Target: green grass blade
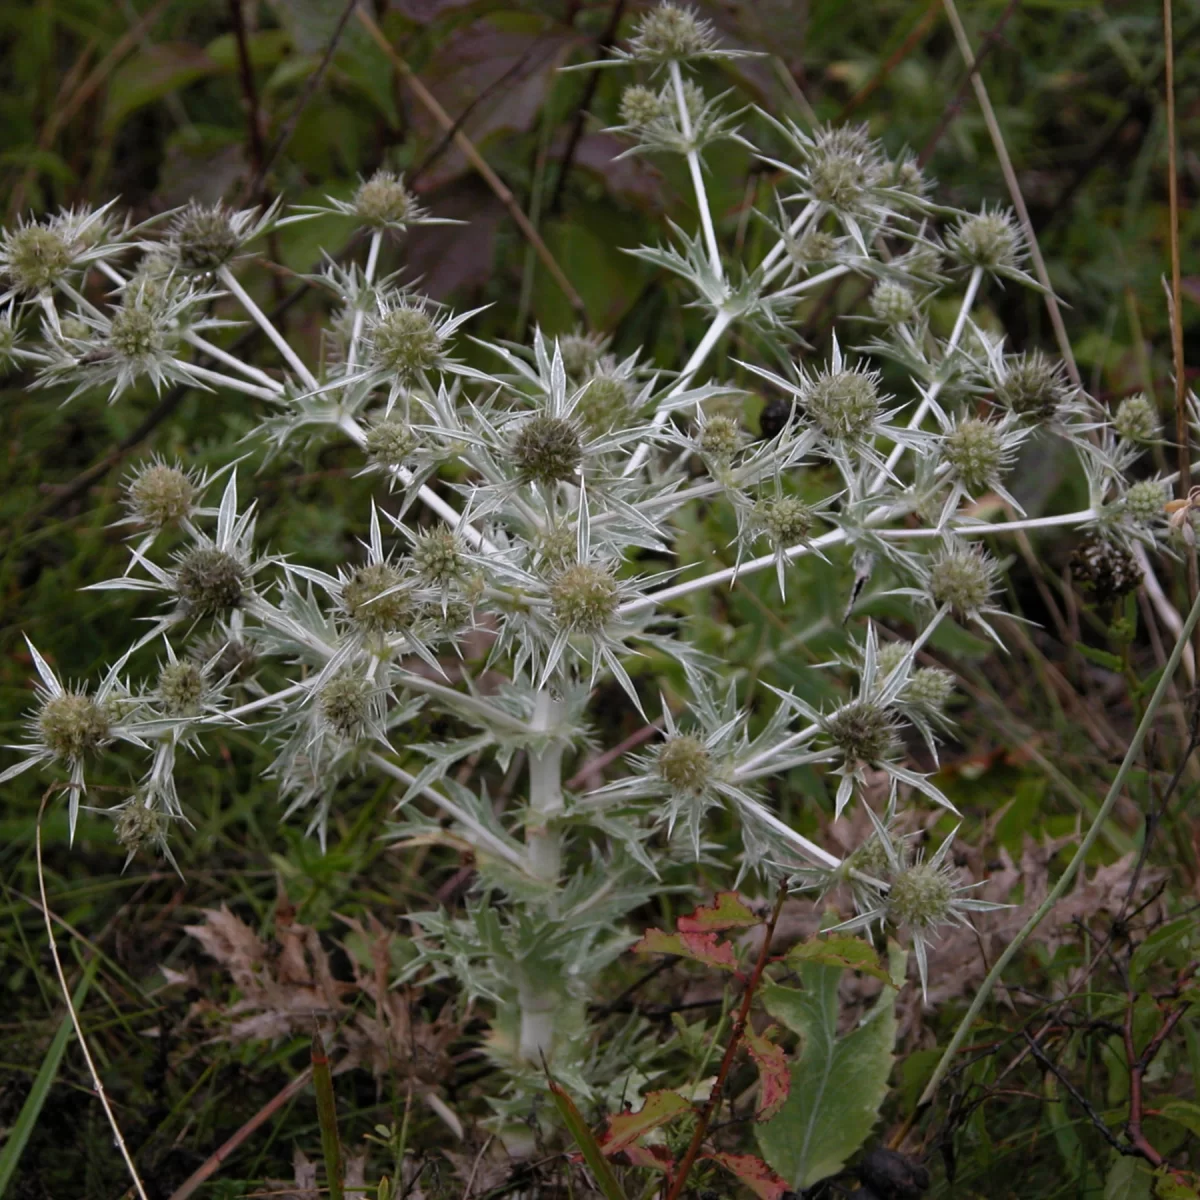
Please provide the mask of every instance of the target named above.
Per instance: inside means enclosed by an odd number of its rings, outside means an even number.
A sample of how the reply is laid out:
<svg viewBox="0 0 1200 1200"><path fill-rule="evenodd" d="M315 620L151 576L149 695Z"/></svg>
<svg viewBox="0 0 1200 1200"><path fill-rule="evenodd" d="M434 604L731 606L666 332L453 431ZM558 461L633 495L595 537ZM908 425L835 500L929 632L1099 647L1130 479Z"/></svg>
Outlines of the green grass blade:
<svg viewBox="0 0 1200 1200"><path fill-rule="evenodd" d="M335 1096L329 1060L319 1031L314 1033L311 1054L314 1086L330 1200L344 1200L343 1179L340 1140L337 1123Z"/></svg>
<svg viewBox="0 0 1200 1200"><path fill-rule="evenodd" d="M560 1085L551 1080L549 1085L554 1102L563 1121L579 1147L601 1190L609 1200L628 1200L610 1165L603 1155L594 1135L568 1094Z"/></svg>
<svg viewBox="0 0 1200 1200"><path fill-rule="evenodd" d="M57 1075L61 1061L72 1032L72 1022L69 1012L62 1020L35 1079L29 1094L0 1152L0 1199L4 1196L13 1177L20 1157L35 1127L46 1099ZM99 965L99 959L93 956L85 967L84 972L73 998L76 1011L80 1009Z"/></svg>

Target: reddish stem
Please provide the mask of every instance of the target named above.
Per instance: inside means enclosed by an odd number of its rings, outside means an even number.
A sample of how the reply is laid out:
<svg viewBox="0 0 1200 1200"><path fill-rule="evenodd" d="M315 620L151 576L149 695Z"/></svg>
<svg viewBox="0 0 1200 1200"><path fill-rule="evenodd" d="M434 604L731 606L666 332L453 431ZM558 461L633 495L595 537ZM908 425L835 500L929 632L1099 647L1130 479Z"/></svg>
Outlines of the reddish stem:
<svg viewBox="0 0 1200 1200"><path fill-rule="evenodd" d="M744 1033L754 995L768 961L772 938L787 892L786 884L781 884L771 915L766 924L763 943L753 970L748 981L718 1073L687 1150L665 1200L678 1200L701 1148L707 1130L720 1104L728 1074Z"/></svg>

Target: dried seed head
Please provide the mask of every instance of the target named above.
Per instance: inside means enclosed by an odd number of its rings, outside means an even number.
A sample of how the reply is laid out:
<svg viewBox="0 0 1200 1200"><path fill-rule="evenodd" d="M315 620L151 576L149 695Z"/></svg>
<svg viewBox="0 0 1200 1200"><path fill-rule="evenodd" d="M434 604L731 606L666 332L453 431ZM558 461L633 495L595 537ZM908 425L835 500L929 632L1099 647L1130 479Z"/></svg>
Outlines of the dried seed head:
<svg viewBox="0 0 1200 1200"><path fill-rule="evenodd" d="M464 548L460 538L450 529L443 525L438 525L416 537L412 551L412 562L418 578L425 583L438 586L444 586L460 577L464 569Z"/></svg>
<svg viewBox="0 0 1200 1200"><path fill-rule="evenodd" d="M1160 480L1143 480L1131 485L1126 492L1123 501L1125 510L1133 520L1141 524L1150 524L1164 517L1164 505L1168 499L1167 488Z"/></svg>
<svg viewBox="0 0 1200 1200"><path fill-rule="evenodd" d="M18 290L33 292L49 288L67 272L74 258L71 243L58 228L40 224L25 224L5 233L0 248L3 252L0 261L5 261L4 271Z"/></svg>
<svg viewBox="0 0 1200 1200"><path fill-rule="evenodd" d="M806 412L826 436L834 440L852 440L864 436L873 426L881 411L880 399L876 379L872 373L857 370L824 371L808 381L803 392L802 402Z"/></svg>
<svg viewBox="0 0 1200 1200"><path fill-rule="evenodd" d="M108 738L113 718L109 708L84 692L66 692L59 695L48 697L43 703L37 719L42 742L56 758L75 761L87 753L95 752Z"/></svg>
<svg viewBox="0 0 1200 1200"><path fill-rule="evenodd" d="M993 485L1001 476L1006 465L1007 454L1002 430L994 423L976 418L967 418L960 421L947 433L942 442L942 456L952 469L955 475L969 491L977 491Z"/></svg>
<svg viewBox="0 0 1200 1200"><path fill-rule="evenodd" d="M993 560L977 547L954 546L935 557L930 565L929 576L929 591L936 604L947 604L957 616L976 614L988 605L995 585L996 566Z"/></svg>
<svg viewBox="0 0 1200 1200"><path fill-rule="evenodd" d="M950 877L937 868L925 863L917 863L898 873L892 881L887 897L888 914L893 923L923 929L945 922L950 913L954 890Z"/></svg>
<svg viewBox="0 0 1200 1200"><path fill-rule="evenodd" d="M1073 576L1079 584L1091 589L1100 602L1109 602L1118 599L1134 591L1142 582L1142 573L1133 554L1124 548L1097 536L1092 535L1084 539L1072 553L1070 565Z"/></svg>
<svg viewBox="0 0 1200 1200"><path fill-rule="evenodd" d="M775 546L782 548L797 544L807 538L813 526L814 516L813 511L797 497L787 495L768 500L760 500L755 506L755 516L762 530Z"/></svg>
<svg viewBox="0 0 1200 1200"><path fill-rule="evenodd" d="M856 700L844 706L823 720L824 732L843 753L848 762L875 765L894 756L898 747L897 723L895 717L887 709L868 700Z"/></svg>
<svg viewBox="0 0 1200 1200"><path fill-rule="evenodd" d="M623 125L640 129L667 114L668 108L661 95L652 89L639 85L632 85L625 88L622 94L620 104L620 119Z"/></svg>
<svg viewBox="0 0 1200 1200"><path fill-rule="evenodd" d="M956 680L951 673L936 667L925 667L914 672L910 677L902 698L916 708L929 713L942 713L953 694Z"/></svg>
<svg viewBox="0 0 1200 1200"><path fill-rule="evenodd" d="M875 287L870 298L870 306L875 317L889 325L897 325L906 322L913 316L916 306L915 296L909 288L896 281L884 280Z"/></svg>
<svg viewBox="0 0 1200 1200"><path fill-rule="evenodd" d="M218 615L238 606L244 598L247 574L246 565L233 554L215 547L199 547L186 552L179 562L175 574L175 588L180 599L188 610L197 616Z"/></svg>
<svg viewBox="0 0 1200 1200"><path fill-rule="evenodd" d="M946 239L948 249L961 262L968 266L989 269L1014 269L1018 266L1023 250L1023 237L1014 217L1010 212L986 210L978 214L965 217Z"/></svg>
<svg viewBox="0 0 1200 1200"><path fill-rule="evenodd" d="M715 45L715 37L711 24L699 18L692 9L668 0L645 14L637 27L632 44L638 56L662 61L683 60L709 51Z"/></svg>
<svg viewBox="0 0 1200 1200"><path fill-rule="evenodd" d="M417 446L418 442L417 436L405 422L387 417L369 426L366 432L365 449L369 461L377 466L398 467L404 465Z"/></svg>
<svg viewBox="0 0 1200 1200"><path fill-rule="evenodd" d="M319 695L319 706L322 717L335 732L348 740L358 740L366 730L371 713L371 704L374 688L371 682L361 677L345 675L333 679L322 688Z"/></svg>
<svg viewBox="0 0 1200 1200"><path fill-rule="evenodd" d="M573 479L583 458L582 440L578 425L572 419L540 413L520 422L511 440L511 453L521 482L546 484Z"/></svg>
<svg viewBox="0 0 1200 1200"><path fill-rule="evenodd" d="M420 373L435 368L442 350L442 338L434 322L424 308L416 305L402 304L386 310L373 320L370 330L370 339L372 358L376 366L394 373L402 380L408 380Z"/></svg>
<svg viewBox="0 0 1200 1200"><path fill-rule="evenodd" d="M410 624L417 613L410 588L401 586L405 579L399 569L387 562L368 564L357 569L343 585L341 599L344 612L355 625L369 634L387 634L404 628Z"/></svg>
<svg viewBox="0 0 1200 1200"><path fill-rule="evenodd" d="M149 845L162 845L165 841L170 819L162 810L147 806L136 799L121 807L114 825L115 836L118 843L132 855Z"/></svg>
<svg viewBox="0 0 1200 1200"><path fill-rule="evenodd" d="M734 417L724 414L717 414L709 417L700 429L697 441L697 447L701 454L717 463L727 464L742 446L742 431L739 421Z"/></svg>
<svg viewBox="0 0 1200 1200"><path fill-rule="evenodd" d="M1003 377L994 383L997 400L1015 413L1037 420L1044 420L1054 416L1071 397L1072 390L1066 378L1064 364L1053 360L1039 350L1005 357Z"/></svg>
<svg viewBox="0 0 1200 1200"><path fill-rule="evenodd" d="M404 185L402 176L383 169L377 171L357 189L353 202L355 216L366 226L377 229L404 225L412 216L417 208L416 200Z"/></svg>
<svg viewBox="0 0 1200 1200"><path fill-rule="evenodd" d="M200 273L214 272L229 262L240 246L240 238L233 224L231 212L219 203L210 207L192 201L173 221L170 230L170 244L177 264L184 271Z"/></svg>
<svg viewBox="0 0 1200 1200"><path fill-rule="evenodd" d="M1136 393L1121 401L1113 418L1113 426L1120 437L1128 441L1143 443L1153 441L1158 437L1160 430L1159 417L1154 403L1143 393Z"/></svg>
<svg viewBox="0 0 1200 1200"><path fill-rule="evenodd" d="M163 710L171 717L195 717L202 711L202 703L207 687L207 682L200 666L194 660L182 659L165 665L160 672L157 689Z"/></svg>
<svg viewBox="0 0 1200 1200"><path fill-rule="evenodd" d="M182 467L161 462L153 462L136 473L126 488L126 504L132 516L141 523L157 528L182 520L192 513L197 497L197 489L194 480Z"/></svg>
<svg viewBox="0 0 1200 1200"><path fill-rule="evenodd" d="M634 389L631 380L600 367L591 377L577 403L575 411L579 418L590 431L600 434L622 427L631 415Z"/></svg>
<svg viewBox="0 0 1200 1200"><path fill-rule="evenodd" d="M565 568L555 579L550 588L553 618L561 629L591 635L600 632L616 612L619 601L619 588L616 580L610 571L603 567L585 563L577 563Z"/></svg>
<svg viewBox="0 0 1200 1200"><path fill-rule="evenodd" d="M668 737L658 750L656 761L657 771L664 782L675 792L697 794L703 790L711 777L712 765L710 752L699 739L691 735L675 734Z"/></svg>

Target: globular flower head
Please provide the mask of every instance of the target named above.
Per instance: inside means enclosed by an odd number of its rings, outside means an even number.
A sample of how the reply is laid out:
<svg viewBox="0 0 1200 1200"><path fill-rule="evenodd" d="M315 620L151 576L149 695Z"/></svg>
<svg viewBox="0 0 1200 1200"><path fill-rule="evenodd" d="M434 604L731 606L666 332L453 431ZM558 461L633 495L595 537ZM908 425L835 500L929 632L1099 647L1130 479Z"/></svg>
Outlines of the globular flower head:
<svg viewBox="0 0 1200 1200"><path fill-rule="evenodd" d="M658 774L664 783L675 793L697 794L704 790L711 777L713 766L711 753L701 740L690 734L672 733L658 748L655 764Z"/></svg>
<svg viewBox="0 0 1200 1200"><path fill-rule="evenodd" d="M913 672L902 695L903 701L908 705L931 715L936 715L943 712L954 692L955 684L955 677L949 672L937 667L924 667Z"/></svg>
<svg viewBox="0 0 1200 1200"><path fill-rule="evenodd" d="M411 553L413 568L418 578L424 583L443 587L461 577L465 567L465 549L461 539L454 531L443 525L438 525L418 535L414 541Z"/></svg>
<svg viewBox="0 0 1200 1200"><path fill-rule="evenodd" d="M1162 481L1151 479L1131 483L1123 498L1123 507L1133 521L1142 525L1149 525L1162 519L1164 515L1164 505L1168 498L1166 485Z"/></svg>
<svg viewBox="0 0 1200 1200"><path fill-rule="evenodd" d="M387 560L369 563L357 568L343 584L341 590L341 601L343 612L353 624L366 633L374 635L386 634L403 630L411 624L417 613L416 602L401 570Z"/></svg>
<svg viewBox="0 0 1200 1200"><path fill-rule="evenodd" d="M806 269L831 261L836 258L839 248L839 241L833 234L820 230L809 230L800 238L785 236L785 245L788 258L795 267Z"/></svg>
<svg viewBox="0 0 1200 1200"><path fill-rule="evenodd" d="M235 212L218 203L210 206L193 201L171 221L168 244L177 267L184 272L203 274L215 272L231 260L242 245L243 235Z"/></svg>
<svg viewBox="0 0 1200 1200"><path fill-rule="evenodd" d="M837 441L850 441L860 439L870 431L880 416L882 407L877 372L856 368L825 369L806 380L801 399L804 411L828 438Z"/></svg>
<svg viewBox="0 0 1200 1200"><path fill-rule="evenodd" d="M608 341L604 335L577 332L561 336L557 340L565 373L569 379L580 382L590 377L600 364Z"/></svg>
<svg viewBox="0 0 1200 1200"><path fill-rule="evenodd" d="M956 422L946 433L941 442L942 459L949 464L955 476L969 492L976 492L995 485L1011 463L1013 455L1010 438L1001 424L974 417L964 417Z"/></svg>
<svg viewBox="0 0 1200 1200"><path fill-rule="evenodd" d="M135 797L119 807L115 812L114 831L118 844L127 851L130 859L147 847L154 847L161 853L166 853L166 841L170 823L170 815L157 806L149 805Z"/></svg>
<svg viewBox="0 0 1200 1200"><path fill-rule="evenodd" d="M716 413L706 418L699 429L696 439L696 447L702 455L713 463L722 466L727 465L741 448L744 438L740 423L735 417L721 413Z"/></svg>
<svg viewBox="0 0 1200 1200"><path fill-rule="evenodd" d="M636 57L658 62L680 61L703 55L712 50L716 43L716 36L711 23L700 18L691 7L666 0L647 12L638 23L630 48Z"/></svg>
<svg viewBox="0 0 1200 1200"><path fill-rule="evenodd" d="M988 609L996 585L997 565L983 550L976 546L953 543L933 556L929 569L928 591L933 601L939 605L947 605L955 615L973 617Z"/></svg>
<svg viewBox="0 0 1200 1200"><path fill-rule="evenodd" d="M591 634L599 633L615 615L620 599L620 590L616 578L607 567L596 563L579 562L566 567L555 578L550 587L550 599L555 623L564 631Z"/></svg>
<svg viewBox="0 0 1200 1200"><path fill-rule="evenodd" d="M437 367L442 352L443 340L437 324L423 304L401 302L383 307L370 323L367 332L372 358L377 367L406 381Z"/></svg>
<svg viewBox="0 0 1200 1200"><path fill-rule="evenodd" d="M360 676L346 674L335 677L324 684L319 691L317 700L321 717L335 733L349 741L356 741L366 733L371 722L376 689L370 681Z"/></svg>
<svg viewBox="0 0 1200 1200"><path fill-rule="evenodd" d="M965 265L996 271L1019 270L1025 247L1023 235L1014 215L1010 211L984 209L980 213L964 217L947 236L946 245L951 254Z"/></svg>
<svg viewBox="0 0 1200 1200"><path fill-rule="evenodd" d="M622 94L620 104L620 118L623 126L636 129L643 127L666 116L670 111L669 106L660 93L651 88L635 84L625 88Z"/></svg>
<svg viewBox="0 0 1200 1200"><path fill-rule="evenodd" d="M1139 392L1122 400L1117 409L1112 421L1114 429L1121 438L1129 442L1143 443L1155 440L1160 432L1160 424L1157 410L1154 404L1146 394Z"/></svg>
<svg viewBox="0 0 1200 1200"><path fill-rule="evenodd" d="M246 595L250 573L244 560L235 552L212 545L199 545L184 552L178 559L174 575L175 591L185 610L194 616L220 616L241 605Z"/></svg>
<svg viewBox="0 0 1200 1200"><path fill-rule="evenodd" d="M390 468L402 467L406 463L418 446L418 437L409 424L393 415L374 422L367 426L364 446L369 462L375 465Z"/></svg>
<svg viewBox="0 0 1200 1200"><path fill-rule="evenodd" d="M1072 399L1073 390L1066 376L1065 367L1039 350L1005 356L1002 370L993 382L996 399L1015 414L1037 421L1045 420L1054 416Z"/></svg>
<svg viewBox="0 0 1200 1200"><path fill-rule="evenodd" d="M889 325L898 325L910 320L916 310L916 298L910 288L896 280L882 280L872 291L869 302L873 315L879 320Z"/></svg>
<svg viewBox="0 0 1200 1200"><path fill-rule="evenodd" d="M807 158L807 182L813 198L837 210L851 211L858 207L864 193L881 183L885 164L877 145L868 135L866 126L823 127L815 133Z"/></svg>
<svg viewBox="0 0 1200 1200"><path fill-rule="evenodd" d="M109 740L113 717L110 707L85 691L65 691L45 696L36 720L42 742L53 757L69 762L76 762L88 754L95 752Z"/></svg>
<svg viewBox="0 0 1200 1200"><path fill-rule="evenodd" d="M896 717L889 709L869 699L857 699L839 708L822 720L823 730L832 743L840 749L848 762L875 765L894 757L899 747Z"/></svg>
<svg viewBox="0 0 1200 1200"><path fill-rule="evenodd" d="M550 484L575 478L583 456L583 441L578 423L572 417L539 412L518 423L511 437L510 452L520 480L526 483Z"/></svg>
<svg viewBox="0 0 1200 1200"><path fill-rule="evenodd" d="M169 717L197 717L203 710L205 697L209 689L209 682L202 665L191 659L185 658L165 663L160 672L156 691L163 710Z"/></svg>
<svg viewBox="0 0 1200 1200"><path fill-rule="evenodd" d="M632 414L635 392L633 382L629 377L612 368L606 369L603 363L590 377L576 403L575 414L592 433L601 434L625 425Z"/></svg>
<svg viewBox="0 0 1200 1200"><path fill-rule="evenodd" d="M787 495L759 500L755 506L755 523L776 547L787 547L795 545L807 538L812 529L816 515L799 497Z"/></svg>
<svg viewBox="0 0 1200 1200"><path fill-rule="evenodd" d="M359 186L352 201L354 214L363 225L373 229L402 228L420 211L415 198L405 186L402 176L381 168Z"/></svg>
<svg viewBox="0 0 1200 1200"><path fill-rule="evenodd" d="M131 518L141 524L157 529L184 520L192 515L199 497L199 485L196 477L177 462L173 464L158 460L154 460L136 471L125 486L125 502Z"/></svg>
<svg viewBox="0 0 1200 1200"><path fill-rule="evenodd" d="M26 223L5 231L0 242L0 264L16 291L28 293L36 292L49 288L66 274L73 264L75 256L65 230L53 223Z"/></svg>
<svg viewBox="0 0 1200 1200"><path fill-rule="evenodd" d="M951 878L939 867L931 863L917 862L901 870L892 878L887 897L888 914L893 923L923 930L945 923L949 915L954 889Z"/></svg>

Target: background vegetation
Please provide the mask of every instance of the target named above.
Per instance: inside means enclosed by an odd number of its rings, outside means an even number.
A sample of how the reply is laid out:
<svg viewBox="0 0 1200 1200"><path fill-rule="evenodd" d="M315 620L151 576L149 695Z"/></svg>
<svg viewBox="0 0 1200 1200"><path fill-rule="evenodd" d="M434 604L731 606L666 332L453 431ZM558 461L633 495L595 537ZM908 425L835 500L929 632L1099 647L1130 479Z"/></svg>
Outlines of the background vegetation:
<svg viewBox="0 0 1200 1200"><path fill-rule="evenodd" d="M585 324L611 335L618 356L640 349L671 363L699 333L673 282L616 248L655 242L668 218L692 228L691 194L676 160L614 159L617 73L556 73L628 28L634 3L398 0L372 8L393 55L337 0L217 4L200 0L14 0L0 8L0 173L6 216L117 196L140 218L197 199L346 196L376 167L403 170L428 209L468 224L420 229L388 259L460 309L491 303L472 328L480 337L522 339L535 324L554 334ZM1138 1162L1114 1154L1145 1082L1147 1137L1178 1165L1198 1167L1200 1018L1190 1007L1200 863L1191 701L1179 694L1156 730L1088 874L1016 965L938 1106L913 1122L915 1100L967 995L1006 940L1003 926L944 944L936 1016L908 1007L881 1138L926 1161L932 1196L1149 1196ZM153 1196L165 1198L309 1064L308 1036L289 1027L272 1041L232 1041L220 1016L238 992L186 928L223 903L268 940L297 923L317 930L337 978L351 978L352 922L402 928L402 913L462 900L471 864L444 851L389 845L387 788L346 797L324 855L298 824L283 823L262 750L249 736L187 767L185 801L195 826L173 844L184 878L147 859L125 864L108 824L86 819L68 850L64 809L51 805L44 823L48 900L105 1082ZM1154 4L973 0L962 8L1087 384L1103 403L1143 389L1171 413L1171 352L1163 274L1169 270L1162 13ZM938 781L968 817L960 839L1019 921L1106 790L1163 647L1173 640L1142 597L1117 613L1077 587L1068 570L1076 536L1045 533L1012 543L1011 605L1038 626L1006 624L1007 658L962 633L940 633L932 652L959 672L967 701ZM193 392L141 395L110 407L94 397L65 409L10 376L0 403L1 736L18 741L32 667L21 634L52 650L62 674L93 677L128 644L131 618L152 611L105 592L81 601L77 588L124 569L118 501L125 460L152 450L217 467L254 424L253 415ZM701 6L730 43L770 53L709 68L740 100L801 121L864 120L891 150L918 149L946 202L970 209L1008 194L940 1L727 0ZM48 957L32 847L41 786L28 775L6 786L0 813L1 1126L24 1150L0 1194L23 1198L121 1195L127 1183L79 1054L63 1033L63 1005ZM832 568L780 604L771 573L683 602L703 645L735 664L746 703L766 684L803 687L816 696L849 581ZM310 565L332 569L361 535L350 453L324 449L305 464L269 464L254 481L264 542L305 546ZM1185 361L1200 364L1198 220L1192 201L1200 185L1200 5L1175 4ZM203 1196L257 1195L293 1173L294 1147L315 1158L321 1139L310 1094L294 1089L212 1175ZM277 232L272 302L292 339L304 339L322 302L300 277L345 248L349 230L330 217ZM409 1131L432 1165L422 1184L430 1196L501 1195L531 1185L469 1137L446 1157ZM395 1070L352 1070L336 1080L343 1138L354 1146L378 1124L402 1126L410 1081ZM724 142L709 187L725 236L751 240L764 167ZM410 70L481 152L579 294L581 310L560 290L496 194L408 83ZM992 289L976 311L1009 331L1015 349L1054 345L1037 295ZM1027 454L1013 488L1029 512L1084 505L1051 460ZM715 1003L694 978L669 973L633 997L664 1029L689 1006ZM835 285L812 304L805 336L823 358L833 315L862 299L856 282ZM477 1116L481 1063L447 1046L443 1061L452 1105ZM688 531L694 559L725 562L732 530L715 514ZM603 716L608 745L637 734L643 722L615 687ZM772 785L782 813L815 785L797 771ZM1124 1039L1145 1048L1170 1020L1161 1051L1139 1068ZM904 1185L860 1176L860 1191L907 1197ZM1186 610L1185 572L1169 563L1162 575Z"/></svg>

